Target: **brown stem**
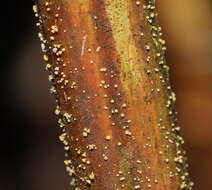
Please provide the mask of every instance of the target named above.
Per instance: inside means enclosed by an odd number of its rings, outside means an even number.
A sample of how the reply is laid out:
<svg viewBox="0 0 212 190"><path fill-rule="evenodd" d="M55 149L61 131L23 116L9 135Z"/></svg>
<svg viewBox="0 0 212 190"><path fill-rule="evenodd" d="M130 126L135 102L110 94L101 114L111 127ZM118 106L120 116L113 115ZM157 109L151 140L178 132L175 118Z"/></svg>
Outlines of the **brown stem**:
<svg viewBox="0 0 212 190"><path fill-rule="evenodd" d="M179 134L179 128L176 123L176 115L174 110L175 96L169 85L168 68L164 59L165 43L161 36L161 29L158 25L154 1L149 0L38 0L34 9L39 19L38 25L41 29L40 37L44 53L44 59L47 63L46 67L50 72L49 78L53 83L51 91L56 97L58 105L55 112L60 117L59 122L63 132L60 138L65 146L67 160L65 162L68 173L72 176L71 185L76 189L114 190L129 189L177 190L182 189L191 189L192 185L188 176L185 154L181 147L183 141Z"/></svg>

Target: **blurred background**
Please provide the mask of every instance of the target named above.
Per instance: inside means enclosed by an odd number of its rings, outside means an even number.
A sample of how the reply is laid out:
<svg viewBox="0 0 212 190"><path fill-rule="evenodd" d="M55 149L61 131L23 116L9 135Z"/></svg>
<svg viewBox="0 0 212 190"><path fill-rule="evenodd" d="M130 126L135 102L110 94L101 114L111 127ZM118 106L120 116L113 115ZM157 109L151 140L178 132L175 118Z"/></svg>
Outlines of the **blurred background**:
<svg viewBox="0 0 212 190"><path fill-rule="evenodd" d="M2 9L0 13L1 15L1 63L0 76L1 112L0 121L1 125L0 152L0 190L43 190L47 189L56 190L68 189L68 180L63 162L64 156L63 145L59 142L58 137L60 132L56 122L56 118L54 114L54 99L48 91L49 85L43 63L40 48L40 44L37 37L38 30L35 26L36 19L34 17L32 10L32 1L26 0L20 1L6 1L1 4ZM160 21L163 29L168 48L167 53L167 61L171 68L171 76L172 86L177 95L177 107L179 121L182 128L184 138L186 142L186 148L189 157L190 171L192 179L195 183L195 190L212 190L212 50L211 46L212 42L212 0L162 0L157 2Z"/></svg>

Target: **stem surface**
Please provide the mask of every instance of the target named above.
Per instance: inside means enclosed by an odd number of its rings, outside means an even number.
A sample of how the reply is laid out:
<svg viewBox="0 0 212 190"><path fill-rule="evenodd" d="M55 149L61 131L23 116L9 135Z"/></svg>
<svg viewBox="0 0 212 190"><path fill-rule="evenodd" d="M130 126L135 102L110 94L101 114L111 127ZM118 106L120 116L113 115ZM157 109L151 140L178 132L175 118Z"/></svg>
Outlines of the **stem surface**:
<svg viewBox="0 0 212 190"><path fill-rule="evenodd" d="M179 127L176 122L176 114L174 110L175 96L169 84L168 67L164 61L165 42L161 37L161 28L158 24L154 1L150 0L37 0L34 10L36 15L39 19L38 25L42 31L39 35L44 53L44 59L47 63L46 67L50 72L49 79L53 84L51 91L56 97L58 105L55 112L59 117L59 123L63 132L59 139L65 144L66 155L65 166L71 178L71 186L77 190L91 189L96 190L127 190L136 189L145 190L149 189L158 190L178 190L183 189L190 190L192 187L187 170L185 152L182 148L183 140L179 134Z"/></svg>

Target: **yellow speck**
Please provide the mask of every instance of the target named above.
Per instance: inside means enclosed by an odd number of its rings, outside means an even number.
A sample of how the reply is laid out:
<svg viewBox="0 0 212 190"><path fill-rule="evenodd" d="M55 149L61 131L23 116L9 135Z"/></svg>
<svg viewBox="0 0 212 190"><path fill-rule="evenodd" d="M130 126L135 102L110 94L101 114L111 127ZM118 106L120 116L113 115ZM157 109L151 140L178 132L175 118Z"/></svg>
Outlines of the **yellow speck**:
<svg viewBox="0 0 212 190"><path fill-rule="evenodd" d="M48 55L44 54L43 58L45 62L46 60L46 63L49 59Z"/></svg>

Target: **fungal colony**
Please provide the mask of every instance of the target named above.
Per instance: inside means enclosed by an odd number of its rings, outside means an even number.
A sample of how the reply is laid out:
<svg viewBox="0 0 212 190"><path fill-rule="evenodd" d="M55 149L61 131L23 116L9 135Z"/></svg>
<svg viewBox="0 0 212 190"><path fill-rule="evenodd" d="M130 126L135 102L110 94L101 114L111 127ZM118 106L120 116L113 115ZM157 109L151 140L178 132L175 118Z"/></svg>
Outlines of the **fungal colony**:
<svg viewBox="0 0 212 190"><path fill-rule="evenodd" d="M185 152L182 148L183 140L179 133L180 128L177 123L176 113L174 109L176 98L174 93L171 89L168 74L169 69L164 58L166 48L165 42L162 38L162 30L158 23L154 0L38 0L33 8L38 21L37 25L40 31L39 35L42 50L44 54L43 58L46 63L46 68L49 72L49 80L52 84L50 91L56 98L57 106L54 113L59 117L58 122L62 132L59 138L64 145L65 153L65 162L66 169L71 178L70 184L72 189L79 190L93 189L102 190L147 189L158 190L177 190L182 189L191 190L193 185L189 177Z"/></svg>

